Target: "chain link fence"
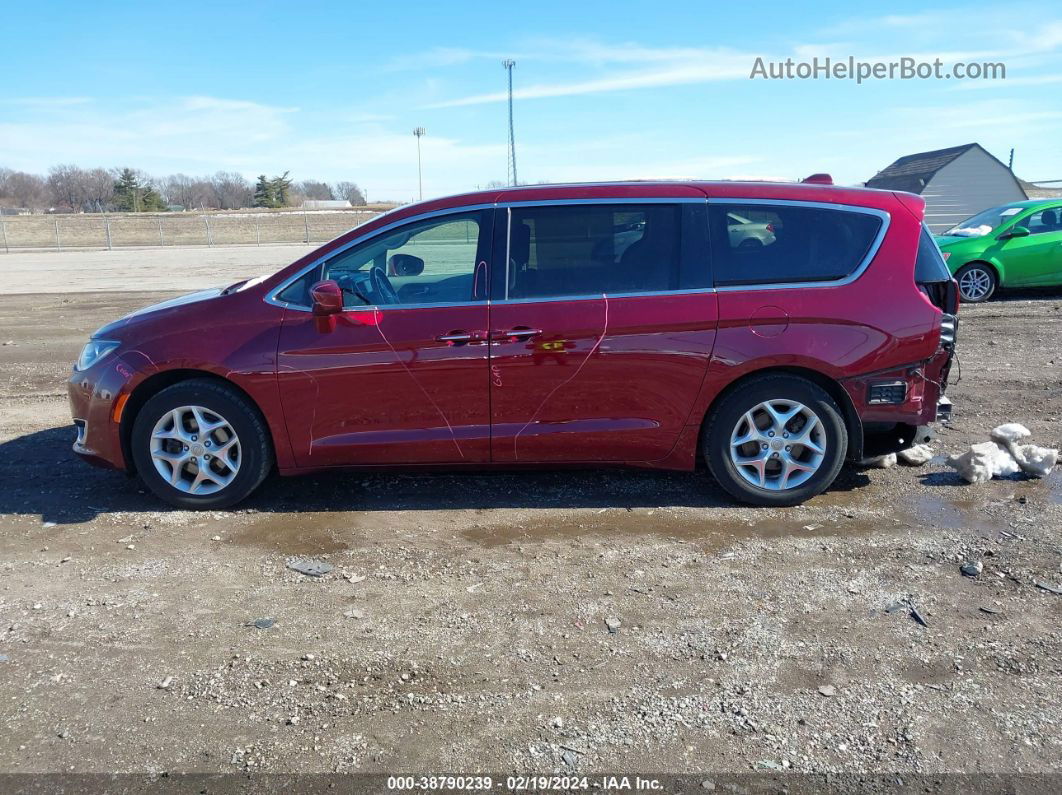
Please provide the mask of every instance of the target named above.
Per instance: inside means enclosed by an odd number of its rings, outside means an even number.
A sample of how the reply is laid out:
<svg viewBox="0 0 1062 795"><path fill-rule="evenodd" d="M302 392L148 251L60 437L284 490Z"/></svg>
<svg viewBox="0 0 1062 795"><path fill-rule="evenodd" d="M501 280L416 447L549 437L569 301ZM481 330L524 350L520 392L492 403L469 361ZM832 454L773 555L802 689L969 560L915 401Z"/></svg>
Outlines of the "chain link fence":
<svg viewBox="0 0 1062 795"><path fill-rule="evenodd" d="M0 252L28 250L110 249L128 247L305 244L325 242L379 215L381 211L367 209L340 211L302 211L210 213L104 214L0 216Z"/></svg>

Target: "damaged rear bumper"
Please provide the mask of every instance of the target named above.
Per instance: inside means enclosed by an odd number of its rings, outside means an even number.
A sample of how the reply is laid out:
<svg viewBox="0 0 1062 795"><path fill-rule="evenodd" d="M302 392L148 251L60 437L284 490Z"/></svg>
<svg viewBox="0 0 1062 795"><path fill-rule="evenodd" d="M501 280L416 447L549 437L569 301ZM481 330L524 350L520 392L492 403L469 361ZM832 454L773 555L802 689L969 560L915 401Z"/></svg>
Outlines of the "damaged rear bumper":
<svg viewBox="0 0 1062 795"><path fill-rule="evenodd" d="M857 458L870 458L897 452L934 439L933 423L950 420L953 403L944 394L954 351L950 346L939 350L930 359L904 367L859 377L843 382L862 424L863 435L861 449L850 448L850 456Z"/></svg>

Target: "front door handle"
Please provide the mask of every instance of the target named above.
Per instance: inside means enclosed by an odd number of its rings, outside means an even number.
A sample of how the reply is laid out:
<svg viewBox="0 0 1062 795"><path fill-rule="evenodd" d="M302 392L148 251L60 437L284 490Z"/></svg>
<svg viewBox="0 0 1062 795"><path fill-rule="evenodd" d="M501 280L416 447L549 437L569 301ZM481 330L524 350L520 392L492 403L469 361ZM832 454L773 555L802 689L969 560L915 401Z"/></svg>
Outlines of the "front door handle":
<svg viewBox="0 0 1062 795"><path fill-rule="evenodd" d="M517 326L506 331L496 332L491 336L496 339L526 340L538 336L542 334L542 330L523 326Z"/></svg>
<svg viewBox="0 0 1062 795"><path fill-rule="evenodd" d="M462 330L455 330L448 333L440 335L436 337L437 341L444 342L451 346L464 344L475 341L483 341L485 337L484 331L475 331L469 332Z"/></svg>

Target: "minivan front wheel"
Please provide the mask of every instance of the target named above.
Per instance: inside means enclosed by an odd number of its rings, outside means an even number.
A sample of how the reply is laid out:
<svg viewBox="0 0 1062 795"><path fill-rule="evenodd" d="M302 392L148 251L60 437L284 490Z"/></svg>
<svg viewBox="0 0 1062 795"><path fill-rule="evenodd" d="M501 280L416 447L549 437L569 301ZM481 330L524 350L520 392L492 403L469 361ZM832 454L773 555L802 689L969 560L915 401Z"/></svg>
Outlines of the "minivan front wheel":
<svg viewBox="0 0 1062 795"><path fill-rule="evenodd" d="M998 285L998 280L994 270L990 266L976 262L965 265L959 269L955 275L962 301L969 303L977 303L987 301L994 293Z"/></svg>
<svg viewBox="0 0 1062 795"><path fill-rule="evenodd" d="M741 501L761 506L785 506L796 505L822 492L831 485L843 465L848 443L847 431L836 402L818 385L798 376L774 375L751 380L729 394L713 412L704 436L704 454L712 474L724 489Z"/></svg>
<svg viewBox="0 0 1062 795"><path fill-rule="evenodd" d="M206 379L195 379L168 387L149 399L137 414L131 434L132 451L138 474L151 491L167 502L178 507L196 509L218 509L232 506L249 495L268 474L272 463L272 452L268 433L257 409L235 390L224 384Z"/></svg>

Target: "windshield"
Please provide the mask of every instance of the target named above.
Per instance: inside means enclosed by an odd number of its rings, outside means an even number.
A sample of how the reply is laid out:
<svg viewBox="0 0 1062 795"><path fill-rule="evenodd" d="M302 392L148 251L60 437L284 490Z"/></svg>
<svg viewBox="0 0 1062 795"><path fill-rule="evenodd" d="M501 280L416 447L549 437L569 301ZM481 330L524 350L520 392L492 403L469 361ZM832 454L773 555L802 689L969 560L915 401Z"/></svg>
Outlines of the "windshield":
<svg viewBox="0 0 1062 795"><path fill-rule="evenodd" d="M1004 205L986 210L971 217L944 232L944 236L977 237L987 235L1025 209L1023 206Z"/></svg>

